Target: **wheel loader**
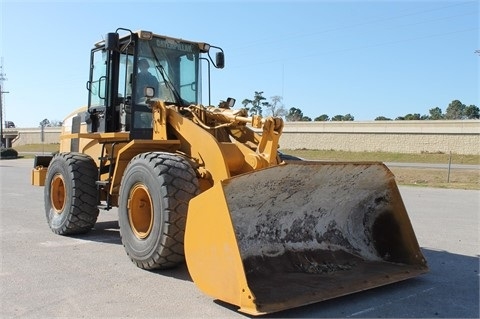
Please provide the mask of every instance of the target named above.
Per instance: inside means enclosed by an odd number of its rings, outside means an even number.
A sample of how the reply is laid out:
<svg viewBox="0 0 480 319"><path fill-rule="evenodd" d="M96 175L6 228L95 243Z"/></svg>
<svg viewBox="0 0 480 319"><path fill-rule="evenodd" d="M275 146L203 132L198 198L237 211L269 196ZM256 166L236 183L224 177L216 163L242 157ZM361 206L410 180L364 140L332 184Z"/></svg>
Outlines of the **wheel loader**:
<svg viewBox="0 0 480 319"><path fill-rule="evenodd" d="M210 67L224 68L224 50L212 45L164 36L147 31L133 31L119 28L94 45L90 57L90 74L87 83L88 105L71 113L63 121L59 154L35 157L31 184L43 186L46 218L53 233L66 236L89 232L94 227L100 210L118 209L119 230L125 251L133 263L143 269L166 269L186 262L191 278L200 290L216 299L235 305L242 312L252 315L267 314L321 301L412 278L429 270L421 251L392 173L381 162L324 162L286 159L277 151L284 124L282 118L250 116L246 109L234 109L234 99L227 99L216 106L201 104L202 85L207 85L210 93ZM201 67L208 67L208 78L201 78ZM151 76L144 76L145 69Z"/></svg>

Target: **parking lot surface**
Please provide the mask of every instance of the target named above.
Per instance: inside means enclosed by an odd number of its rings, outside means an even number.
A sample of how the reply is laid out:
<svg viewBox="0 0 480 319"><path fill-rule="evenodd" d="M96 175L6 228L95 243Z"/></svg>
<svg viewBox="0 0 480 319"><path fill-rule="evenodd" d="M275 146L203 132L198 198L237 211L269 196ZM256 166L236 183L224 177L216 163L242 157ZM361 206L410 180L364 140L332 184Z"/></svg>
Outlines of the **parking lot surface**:
<svg viewBox="0 0 480 319"><path fill-rule="evenodd" d="M146 271L138 268L127 258L120 240L116 211L101 212L96 226L90 233L80 236L66 237L53 234L47 224L43 206L43 187L30 186L30 174L33 164L32 159L0 160L0 201L0 318L7 318L182 318L245 318L235 308L210 298L197 289L190 277L186 266L163 272ZM479 234L480 190L455 190L409 187L399 187L418 240L430 267L430 272L414 279L319 303L273 314L265 317L304 318L386 317L395 318L479 318Z"/></svg>

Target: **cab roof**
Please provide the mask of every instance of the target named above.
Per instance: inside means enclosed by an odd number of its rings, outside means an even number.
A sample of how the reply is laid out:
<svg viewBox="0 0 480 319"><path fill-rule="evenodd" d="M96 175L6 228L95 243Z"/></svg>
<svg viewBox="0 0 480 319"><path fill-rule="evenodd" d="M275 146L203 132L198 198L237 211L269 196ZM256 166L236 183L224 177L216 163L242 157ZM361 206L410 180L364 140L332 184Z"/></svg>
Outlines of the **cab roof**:
<svg viewBox="0 0 480 319"><path fill-rule="evenodd" d="M169 40L197 45L199 47L200 51L204 53L208 52L210 45L206 43L202 42L197 42L193 41L185 40L181 38L176 38L168 36L152 33L154 32L143 30L139 30L135 31L132 31L132 34L136 34L140 39L150 40L154 38L160 38ZM122 40L126 39L130 37L130 33L126 33L119 36L119 39ZM105 39L102 40L95 43L95 47L99 47L105 45ZM117 33L120 30L127 30L125 29L117 29Z"/></svg>

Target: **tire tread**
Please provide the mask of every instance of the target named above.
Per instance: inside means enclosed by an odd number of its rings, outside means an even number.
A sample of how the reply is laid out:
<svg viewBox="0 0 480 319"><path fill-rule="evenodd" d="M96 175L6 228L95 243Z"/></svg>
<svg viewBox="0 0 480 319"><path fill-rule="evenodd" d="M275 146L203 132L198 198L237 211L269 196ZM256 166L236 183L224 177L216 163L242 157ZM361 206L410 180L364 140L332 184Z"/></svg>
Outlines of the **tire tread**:
<svg viewBox="0 0 480 319"><path fill-rule="evenodd" d="M66 221L58 228L54 227L49 223L53 232L60 235L69 235L82 234L91 230L95 224L98 217L99 211L97 207L97 190L95 182L97 173L96 166L92 159L86 155L78 153L60 153L54 157L53 161L61 161L66 167L69 176L64 176L64 179L71 180L72 186L72 193L71 206L69 211L63 212L67 214Z"/></svg>
<svg viewBox="0 0 480 319"><path fill-rule="evenodd" d="M162 198L164 210L164 222L162 226L162 240L149 260L145 261L138 260L130 254L122 237L122 242L129 257L139 268L148 269L164 269L174 267L184 262L184 238L186 219L189 200L197 195L199 191L197 177L192 167L186 160L179 156L174 154L159 152L149 152L140 154L133 158L131 162L140 161L147 161L152 168L156 175L162 182L160 186L166 195Z"/></svg>

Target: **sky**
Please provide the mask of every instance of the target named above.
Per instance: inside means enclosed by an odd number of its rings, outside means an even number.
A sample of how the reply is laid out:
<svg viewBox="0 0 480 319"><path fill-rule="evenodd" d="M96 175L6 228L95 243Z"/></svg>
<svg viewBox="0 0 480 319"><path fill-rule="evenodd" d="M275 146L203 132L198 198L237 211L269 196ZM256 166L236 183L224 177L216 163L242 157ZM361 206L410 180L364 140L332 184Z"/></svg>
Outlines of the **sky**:
<svg viewBox="0 0 480 319"><path fill-rule="evenodd" d="M0 0L0 52L5 80L2 85L4 120L13 121L17 127L38 127L41 120L60 121L71 112L87 103L86 83L88 79L90 49L107 34L120 27L135 30L146 30L169 36L207 43L221 47L225 53L225 69L211 69L211 101L214 106L230 97L236 98L238 108L244 99L253 99L256 90L270 101L272 96L280 96L286 109L297 108L312 119L323 114L330 116L351 114L356 121L371 121L380 116L394 118L411 113L428 114L430 109L438 106L444 112L452 100L460 100L463 104L480 106L479 83L480 59L479 26L480 0L366 1L181 1L112 1L106 0L50 1ZM203 104L208 104L205 86Z"/></svg>

